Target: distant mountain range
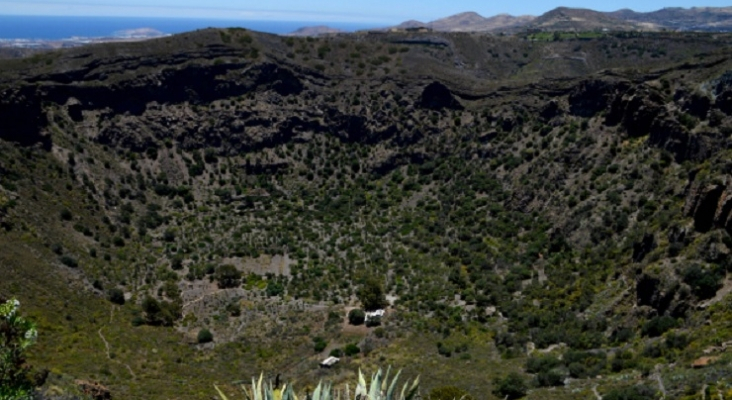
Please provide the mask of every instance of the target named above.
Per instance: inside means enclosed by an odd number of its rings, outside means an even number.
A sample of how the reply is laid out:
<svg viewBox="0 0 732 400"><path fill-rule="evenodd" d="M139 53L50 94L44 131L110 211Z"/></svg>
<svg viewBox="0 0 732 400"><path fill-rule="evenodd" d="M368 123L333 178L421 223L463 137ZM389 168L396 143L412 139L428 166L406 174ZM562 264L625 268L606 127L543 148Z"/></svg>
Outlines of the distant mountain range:
<svg viewBox="0 0 732 400"><path fill-rule="evenodd" d="M656 11L643 13L625 9L612 12L602 12L586 9L559 7L537 17L528 15L516 16L501 14L490 17L484 17L475 12L465 12L429 22L410 20L395 26L385 28L385 30L401 30L421 28L444 32L502 32L513 33L524 30L559 31L575 30L579 31L596 30L630 31L641 30L652 31L665 30L688 31L732 31L732 7L694 7L689 9L679 8L666 8ZM335 33L339 30L321 26L304 28L292 33L292 35L315 36L326 33Z"/></svg>

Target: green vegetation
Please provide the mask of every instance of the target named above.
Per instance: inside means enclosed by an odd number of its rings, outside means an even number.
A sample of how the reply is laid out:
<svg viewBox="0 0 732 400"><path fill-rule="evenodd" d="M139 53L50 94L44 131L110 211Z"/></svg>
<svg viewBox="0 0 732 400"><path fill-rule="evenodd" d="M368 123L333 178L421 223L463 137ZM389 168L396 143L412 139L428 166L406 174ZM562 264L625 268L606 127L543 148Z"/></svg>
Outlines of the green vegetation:
<svg viewBox="0 0 732 400"><path fill-rule="evenodd" d="M214 338L213 339L213 335L208 329L204 328L199 331L197 335L197 340L199 344L203 344L212 342Z"/></svg>
<svg viewBox="0 0 732 400"><path fill-rule="evenodd" d="M20 303L15 299L11 299L0 304L0 399L15 400L32 399L34 387L41 385L45 379L46 372L33 377L31 369L26 363L26 350L37 340L37 331L35 325L20 315L19 310Z"/></svg>

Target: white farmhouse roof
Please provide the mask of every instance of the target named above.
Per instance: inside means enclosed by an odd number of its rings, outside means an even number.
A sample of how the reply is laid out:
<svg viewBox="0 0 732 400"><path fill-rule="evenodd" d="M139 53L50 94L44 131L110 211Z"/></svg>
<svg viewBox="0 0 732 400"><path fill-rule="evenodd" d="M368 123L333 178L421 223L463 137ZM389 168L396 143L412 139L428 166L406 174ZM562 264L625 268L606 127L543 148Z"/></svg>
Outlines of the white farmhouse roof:
<svg viewBox="0 0 732 400"><path fill-rule="evenodd" d="M324 367L330 367L339 362L341 360L340 359L336 357L330 356L321 362L320 365Z"/></svg>
<svg viewBox="0 0 732 400"><path fill-rule="evenodd" d="M377 310L368 312L365 313L365 320L367 321L372 318L377 317L383 317L385 313L385 310L381 309Z"/></svg>

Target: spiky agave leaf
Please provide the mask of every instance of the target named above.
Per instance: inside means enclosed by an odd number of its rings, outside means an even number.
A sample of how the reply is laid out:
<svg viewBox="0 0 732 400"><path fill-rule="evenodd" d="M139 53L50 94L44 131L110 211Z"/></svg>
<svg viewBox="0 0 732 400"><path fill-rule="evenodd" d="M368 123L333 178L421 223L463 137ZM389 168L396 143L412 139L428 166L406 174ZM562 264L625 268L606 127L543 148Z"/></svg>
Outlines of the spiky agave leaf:
<svg viewBox="0 0 732 400"><path fill-rule="evenodd" d="M298 399L293 389L293 385L284 384L282 389L281 391L282 395L281 399L284 400L298 400Z"/></svg>
<svg viewBox="0 0 732 400"><path fill-rule="evenodd" d="M333 393L332 388L330 383L325 382L325 383L321 380L318 384L315 390L312 395L312 400L333 400Z"/></svg>
<svg viewBox="0 0 732 400"><path fill-rule="evenodd" d="M354 399L357 400L360 398L363 399L368 395L366 387L366 382L361 370L359 369L359 375L358 382L355 393L354 394Z"/></svg>
<svg viewBox="0 0 732 400"><path fill-rule="evenodd" d="M386 399L389 400L393 400L393 397L394 391L396 387L397 382L401 373L401 370L398 370L391 383L386 391ZM385 380L385 384L388 383L388 378L389 370L387 370L387 379Z"/></svg>
<svg viewBox="0 0 732 400"><path fill-rule="evenodd" d="M369 390L368 396L369 400L381 400L381 395L380 391L381 387L381 379L382 371L380 367L375 374L372 375Z"/></svg>
<svg viewBox="0 0 732 400"><path fill-rule="evenodd" d="M216 386L218 385L214 385L215 388L222 400L229 400L225 394Z"/></svg>
<svg viewBox="0 0 732 400"><path fill-rule="evenodd" d="M383 396L387 391L387 386L389 383L389 377L391 370L391 366L388 366L386 372L383 377L381 384L380 391Z"/></svg>
<svg viewBox="0 0 732 400"><path fill-rule="evenodd" d="M411 387L409 387L409 381L406 382L403 387L401 393L399 400L411 400L415 398L417 394L419 383L419 375L412 383Z"/></svg>

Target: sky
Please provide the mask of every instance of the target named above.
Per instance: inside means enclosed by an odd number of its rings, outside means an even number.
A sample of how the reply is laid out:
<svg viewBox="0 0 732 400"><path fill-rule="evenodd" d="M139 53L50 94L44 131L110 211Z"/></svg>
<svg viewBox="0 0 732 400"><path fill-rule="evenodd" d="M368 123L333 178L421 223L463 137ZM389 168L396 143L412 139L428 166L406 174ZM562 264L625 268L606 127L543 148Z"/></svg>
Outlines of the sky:
<svg viewBox="0 0 732 400"><path fill-rule="evenodd" d="M684 0L619 0L611 1L589 0L517 0L500 2L480 0L310 0L204 0L0 0L0 15L98 16L163 17L190 18L218 18L232 20L257 20L376 23L392 24L414 19L425 22L466 11L474 11L486 17L504 13L515 15L539 15L559 6L586 8L602 11L613 11L627 7L640 12L654 11L666 7L692 7L696 6L723 7L732 5L719 0L708 0L704 2Z"/></svg>

